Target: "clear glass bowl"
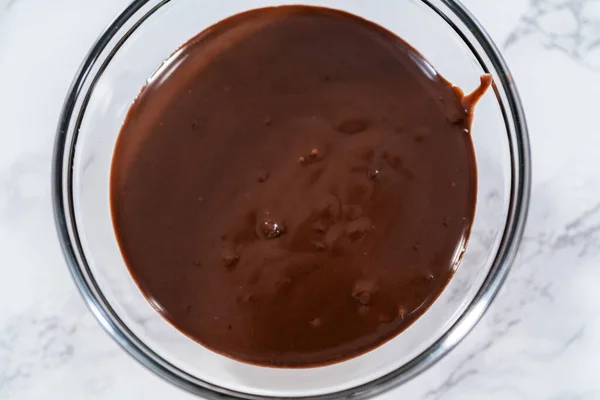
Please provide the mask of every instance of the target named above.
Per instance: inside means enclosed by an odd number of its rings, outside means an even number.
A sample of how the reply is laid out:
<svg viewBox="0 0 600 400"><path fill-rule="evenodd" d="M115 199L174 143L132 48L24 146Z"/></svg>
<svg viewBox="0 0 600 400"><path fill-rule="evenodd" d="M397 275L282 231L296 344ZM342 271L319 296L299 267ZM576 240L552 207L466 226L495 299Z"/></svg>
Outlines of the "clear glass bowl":
<svg viewBox="0 0 600 400"><path fill-rule="evenodd" d="M109 205L109 173L115 141L130 105L149 77L179 46L201 31L228 16L253 8L297 3L293 0L225 0L215 1L183 0L136 0L112 23L93 46L76 76L65 103L56 140L53 177L53 192L56 222L68 264L77 285L95 316L114 339L135 358L151 370L174 384L209 399L254 399L297 398L310 399L369 398L404 382L431 366L458 343L478 321L500 288L517 250L525 221L530 187L530 164L527 132L521 105L511 76L497 49L481 27L459 2L444 0L308 0L303 3L340 9L366 18L392 31L418 49L442 75L466 91L474 90L482 73L492 73L495 84L477 106L472 132L478 167L478 200L472 233L463 260L454 277L440 297L422 317L393 340L359 357L329 366L305 369L276 369L249 365L215 354L183 335L159 315L140 292L125 266L114 235Z"/></svg>

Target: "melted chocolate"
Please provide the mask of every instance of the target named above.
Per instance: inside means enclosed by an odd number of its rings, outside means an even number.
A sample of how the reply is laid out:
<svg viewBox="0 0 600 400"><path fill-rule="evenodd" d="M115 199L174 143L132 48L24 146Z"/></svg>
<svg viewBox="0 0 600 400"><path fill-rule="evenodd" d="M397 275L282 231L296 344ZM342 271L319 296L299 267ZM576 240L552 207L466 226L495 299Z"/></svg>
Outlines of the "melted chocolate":
<svg viewBox="0 0 600 400"><path fill-rule="evenodd" d="M112 168L111 201L115 229L124 258L140 288L162 315L185 334L214 351L247 362L270 366L305 367L340 361L372 349L399 334L427 310L451 279L469 234L476 200L476 170L470 130L472 107L492 81L485 76L479 89L467 97L438 75L417 51L382 27L339 11L301 6L290 6L250 11L224 20L190 40L160 68L132 105L117 142Z"/></svg>

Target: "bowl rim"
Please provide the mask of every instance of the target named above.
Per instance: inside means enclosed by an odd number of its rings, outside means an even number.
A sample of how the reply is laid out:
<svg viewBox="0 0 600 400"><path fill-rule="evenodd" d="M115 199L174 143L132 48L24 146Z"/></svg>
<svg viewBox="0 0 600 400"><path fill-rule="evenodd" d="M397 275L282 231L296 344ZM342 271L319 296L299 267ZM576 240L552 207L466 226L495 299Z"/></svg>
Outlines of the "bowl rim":
<svg viewBox="0 0 600 400"><path fill-rule="evenodd" d="M97 79L120 47L139 26L155 12L172 0L134 0L108 26L95 42L79 68L68 91L59 120L54 147L51 178L54 219L60 243L72 277L87 306L104 329L128 354L157 375L183 389L207 399L232 400L273 400L282 398L278 397L249 394L225 388L197 378L175 366L157 354L139 339L118 316L107 301L94 279L85 258L77 233L72 198L72 160L79 126ZM433 365L463 340L484 314L499 291L509 271L520 244L528 212L531 183L531 162L528 132L522 104L508 68L499 50L474 16L457 0L419 0L451 26L469 48L485 70L485 65L471 42L448 16L433 3L441 3L465 25L481 47L498 73L498 79L506 94L506 98L514 126L514 138L509 137L511 158L511 192L506 224L501 241L491 268L476 295L453 325L434 343L406 364L379 378L361 385L341 391L320 395L284 398L306 400L367 399L388 391L415 377ZM83 92L85 84L107 46L136 13L151 2L157 2L127 30L100 66L87 92ZM82 106L73 122L77 104L82 94L86 94ZM71 142L67 143L70 129L74 131ZM503 108L505 124L509 124L506 113ZM65 159L69 168L65 169Z"/></svg>

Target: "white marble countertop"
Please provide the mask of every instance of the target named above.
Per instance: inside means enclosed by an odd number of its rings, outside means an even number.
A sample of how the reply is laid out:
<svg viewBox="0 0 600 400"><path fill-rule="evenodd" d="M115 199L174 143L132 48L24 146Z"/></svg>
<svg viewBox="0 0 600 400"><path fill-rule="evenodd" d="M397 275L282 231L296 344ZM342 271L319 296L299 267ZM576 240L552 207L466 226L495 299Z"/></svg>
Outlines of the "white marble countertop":
<svg viewBox="0 0 600 400"><path fill-rule="evenodd" d="M455 350L427 372L381 399L527 399L600 399L600 176L600 0L470 0L466 2L503 51L520 90L529 124L533 155L533 189L529 220L520 254L498 298L478 326ZM0 217L0 392L0 399L112 399L190 399L194 397L162 381L130 358L104 333L85 306L69 276L55 233L50 196L50 161L57 120L67 88L81 60L103 27L122 9L129 0L0 0Z"/></svg>

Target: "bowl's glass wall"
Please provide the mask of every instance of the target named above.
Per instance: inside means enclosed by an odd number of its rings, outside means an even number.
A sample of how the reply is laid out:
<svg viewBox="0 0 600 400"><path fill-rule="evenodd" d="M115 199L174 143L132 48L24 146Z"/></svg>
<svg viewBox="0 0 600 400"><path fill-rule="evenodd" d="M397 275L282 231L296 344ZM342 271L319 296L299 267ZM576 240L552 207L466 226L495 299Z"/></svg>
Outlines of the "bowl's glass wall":
<svg viewBox="0 0 600 400"><path fill-rule="evenodd" d="M180 0L163 2L150 16L148 11L162 2L150 1L131 18L114 36L87 77L72 119L82 118L77 132L68 132L72 153L66 155L65 168L72 172L72 191L66 194L66 202L73 201L74 225L71 235L79 238L83 251L78 262L89 267L88 281L94 279L109 305L132 333L157 354L177 368L192 376L222 387L248 394L288 397L325 394L354 387L376 379L406 364L433 344L454 324L478 293L492 266L505 231L514 182L511 138L514 134L509 113L505 108L507 94L500 85L486 94L477 107L472 133L478 166L478 196L476 216L467 250L450 284L426 314L399 336L373 351L352 360L326 367L298 370L274 369L247 365L213 353L184 336L161 317L141 294L123 262L114 234L109 206L109 172L116 139L129 107L147 80L169 55L191 37L225 17L253 8L297 2L268 0L229 0L213 1ZM471 45L481 54L477 57L455 30L428 5L421 1L312 0L305 3L345 10L377 23L400 36L420 51L443 76L466 91L474 90L482 73L490 71L497 79L499 75L474 39ZM446 340L463 337L464 332L460 332ZM454 15L450 17L460 27L461 23ZM105 68L100 67L103 60L109 60ZM120 45L115 54L108 55ZM90 96L86 105L84 95Z"/></svg>

